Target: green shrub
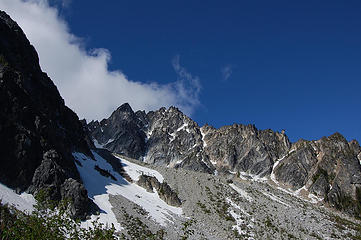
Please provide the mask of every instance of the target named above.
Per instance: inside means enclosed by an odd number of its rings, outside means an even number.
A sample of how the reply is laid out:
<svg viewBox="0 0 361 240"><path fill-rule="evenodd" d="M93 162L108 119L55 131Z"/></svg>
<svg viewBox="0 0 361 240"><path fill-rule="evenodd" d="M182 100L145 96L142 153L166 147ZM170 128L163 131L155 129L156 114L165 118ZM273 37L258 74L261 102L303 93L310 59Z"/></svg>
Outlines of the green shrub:
<svg viewBox="0 0 361 240"><path fill-rule="evenodd" d="M3 55L0 55L0 65L2 65L4 67L8 66L8 63Z"/></svg>
<svg viewBox="0 0 361 240"><path fill-rule="evenodd" d="M0 200L0 240L23 240L28 239L45 240L52 239L56 240L65 239L70 239L74 240L83 239L116 239L114 225L110 228L101 223L93 222L93 228L89 229L80 228L80 221L72 220L67 213L69 208L69 201L61 201L57 207L53 209L45 208L48 204L41 203L37 205L34 211L30 214L25 213L18 210L11 206L1 204ZM43 197L41 194L39 198Z"/></svg>

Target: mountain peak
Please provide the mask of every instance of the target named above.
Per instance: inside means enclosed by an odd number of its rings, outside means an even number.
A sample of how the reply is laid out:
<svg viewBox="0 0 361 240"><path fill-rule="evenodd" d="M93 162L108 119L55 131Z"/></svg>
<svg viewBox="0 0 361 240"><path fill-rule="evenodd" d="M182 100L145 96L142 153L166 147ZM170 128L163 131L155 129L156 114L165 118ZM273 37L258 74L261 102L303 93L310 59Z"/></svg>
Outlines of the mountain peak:
<svg viewBox="0 0 361 240"><path fill-rule="evenodd" d="M130 105L129 103L125 103L123 104L117 108L116 112L133 112L133 110Z"/></svg>

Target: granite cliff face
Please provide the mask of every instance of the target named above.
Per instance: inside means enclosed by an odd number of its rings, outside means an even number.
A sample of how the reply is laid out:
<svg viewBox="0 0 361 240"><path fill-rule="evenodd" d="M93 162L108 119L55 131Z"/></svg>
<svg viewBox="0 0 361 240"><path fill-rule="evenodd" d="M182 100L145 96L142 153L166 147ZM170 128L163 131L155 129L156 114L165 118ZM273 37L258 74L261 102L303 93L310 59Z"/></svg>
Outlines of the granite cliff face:
<svg viewBox="0 0 361 240"><path fill-rule="evenodd" d="M123 104L107 119L102 120L101 122L93 121L88 124L88 130L91 136L98 147L103 147L111 151L144 161L156 165L165 165L173 167L182 167L209 173L213 172L213 167L211 163L204 161L200 152L202 149L202 138L200 130L197 124L174 107L168 109L162 108L157 111L147 113L140 111L134 113L129 104Z"/></svg>
<svg viewBox="0 0 361 240"><path fill-rule="evenodd" d="M312 193L323 199L333 207L361 217L361 168L359 156L360 152L360 147L358 142L354 140L348 143L340 133L336 133L328 137L324 137L316 141L310 141L300 140L293 145L291 150L284 158L279 161L274 169L275 179L289 185L295 190L303 187L307 189Z"/></svg>
<svg viewBox="0 0 361 240"><path fill-rule="evenodd" d="M84 217L89 210L91 203L87 196L87 192L82 184L71 153L77 151L92 155L86 142L82 126L75 113L66 107L55 85L46 74L41 71L37 54L34 48L29 42L21 29L5 12L0 11L0 131L0 161L1 165L0 172L0 182L20 192L27 190L31 193L36 193L41 189L47 189L50 199L57 200L69 197L73 202L71 212L76 217Z"/></svg>
<svg viewBox="0 0 361 240"><path fill-rule="evenodd" d="M237 124L216 129L207 125L201 128L191 119L174 107L167 109L163 108L147 113L140 111L134 113L128 104L124 104L115 111L110 117L99 122L94 120L88 124L88 130L97 145L120 154L139 159L147 163L185 169L211 173L215 171L239 171L264 176L271 173L273 162L289 151L290 143L285 133L278 133L271 130L257 130L252 124L248 126Z"/></svg>
<svg viewBox="0 0 361 240"><path fill-rule="evenodd" d="M265 130L259 130L253 125L234 124L217 129L208 125L202 127L174 107L164 108L146 113L142 110L134 113L128 104L124 104L115 111L109 118L101 121L92 121L87 126L92 139L101 147L151 164L176 168L180 168L209 173L232 173L247 176L267 177L295 191L302 189L321 198L331 206L355 215L361 216L361 169L360 165L361 149L357 141L348 142L341 134L337 133L329 137L325 137L317 141L310 141L300 140L292 145L284 132L275 132L269 129Z"/></svg>
<svg viewBox="0 0 361 240"><path fill-rule="evenodd" d="M207 125L201 128L203 135L204 147L204 151L207 156L218 169L226 169L232 171L238 171L256 175L262 177L270 174L271 172L274 161L276 160L288 152L291 145L287 137L284 133L275 132L271 130L257 130L254 125L250 125L232 124L234 125L221 127L220 129L216 129Z"/></svg>

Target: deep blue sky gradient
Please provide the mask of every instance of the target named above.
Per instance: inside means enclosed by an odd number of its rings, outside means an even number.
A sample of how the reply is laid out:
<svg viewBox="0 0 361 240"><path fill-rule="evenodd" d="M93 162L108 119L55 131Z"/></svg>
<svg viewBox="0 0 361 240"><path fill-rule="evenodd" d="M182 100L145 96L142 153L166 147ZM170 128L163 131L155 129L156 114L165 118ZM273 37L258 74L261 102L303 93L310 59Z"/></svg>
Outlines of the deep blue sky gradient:
<svg viewBox="0 0 361 240"><path fill-rule="evenodd" d="M175 81L177 77L172 67L171 61L176 55L180 56L181 65L194 75L200 77L202 88L200 99L202 104L191 117L201 125L208 123L216 127L234 123L255 124L257 128L264 129L269 128L279 131L283 129L293 142L301 138L312 140L339 131L349 140L355 138L361 141L361 0L337 1L332 0L324 1L195 1L105 1L107 2L75 0L68 7L60 12L69 24L71 32L84 39L86 48L106 48L112 53L111 69L120 69L133 81L166 83ZM222 79L221 69L226 66L232 66L233 73L227 81Z"/></svg>

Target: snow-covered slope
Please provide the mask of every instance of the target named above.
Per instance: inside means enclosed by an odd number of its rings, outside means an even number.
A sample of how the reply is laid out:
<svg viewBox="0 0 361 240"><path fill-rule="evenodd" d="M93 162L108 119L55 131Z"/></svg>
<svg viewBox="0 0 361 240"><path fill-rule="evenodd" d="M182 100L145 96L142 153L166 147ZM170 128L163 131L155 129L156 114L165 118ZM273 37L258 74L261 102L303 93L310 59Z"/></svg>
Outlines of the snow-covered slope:
<svg viewBox="0 0 361 240"><path fill-rule="evenodd" d="M124 179L118 172L114 171L111 165L104 159L95 152L93 150L94 160L81 153L73 153L73 155L82 165L77 165L80 175L88 191L88 195L94 202L102 210L99 216L92 216L91 219L83 223L83 226L91 227L91 221L95 220L98 218L100 222L110 225L113 224L117 230L121 230L122 228L118 222L112 210L112 206L109 201L109 195L120 195L140 206L149 213L150 217L161 225L165 226L168 221L172 221L172 214L178 215L182 215L182 208L168 205L162 200L159 197L157 193L150 193L141 187ZM124 168L130 177L135 181L137 180L142 173L154 176L161 182L163 181L162 175L157 171L144 167L138 165L120 158L119 159L122 163ZM101 175L95 168L96 166L109 172L116 180Z"/></svg>
<svg viewBox="0 0 361 240"><path fill-rule="evenodd" d="M13 206L17 209L24 212L30 213L34 210L34 206L36 202L35 198L30 194L25 193L19 194L15 193L14 190L11 189L0 183L0 199L2 204L8 204Z"/></svg>

